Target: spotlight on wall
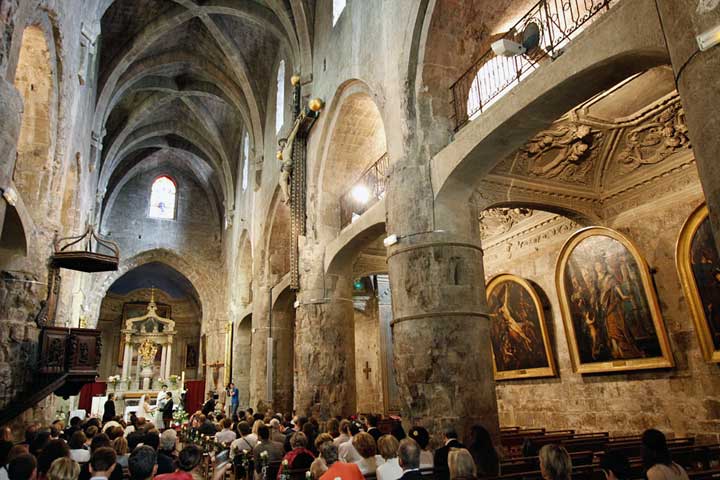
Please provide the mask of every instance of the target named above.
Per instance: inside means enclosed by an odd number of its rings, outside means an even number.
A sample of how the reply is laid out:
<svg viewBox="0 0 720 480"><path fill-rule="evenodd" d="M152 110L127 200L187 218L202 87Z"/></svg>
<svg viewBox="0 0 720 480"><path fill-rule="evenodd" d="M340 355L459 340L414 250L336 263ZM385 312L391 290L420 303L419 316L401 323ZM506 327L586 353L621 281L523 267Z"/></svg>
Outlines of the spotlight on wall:
<svg viewBox="0 0 720 480"><path fill-rule="evenodd" d="M701 51L705 51L711 48L720 43L720 25L718 25L700 34L696 37L699 48Z"/></svg>
<svg viewBox="0 0 720 480"><path fill-rule="evenodd" d="M496 56L505 56L510 57L523 54L533 50L539 46L541 32L540 28L535 22L531 21L525 25L524 29L519 35L523 43L521 43L505 38L496 41L491 44L491 47Z"/></svg>
<svg viewBox="0 0 720 480"><path fill-rule="evenodd" d="M383 243L386 248L391 246L397 243L398 241L398 236L395 234L391 234L383 240Z"/></svg>
<svg viewBox="0 0 720 480"><path fill-rule="evenodd" d="M511 40L505 39L501 39L492 43L491 47L496 56L504 56L509 57L513 56L520 55L526 52L526 49L520 44Z"/></svg>
<svg viewBox="0 0 720 480"><path fill-rule="evenodd" d="M367 204L370 199L370 192L366 186L361 184L354 186L351 192L352 198L357 202L361 204Z"/></svg>

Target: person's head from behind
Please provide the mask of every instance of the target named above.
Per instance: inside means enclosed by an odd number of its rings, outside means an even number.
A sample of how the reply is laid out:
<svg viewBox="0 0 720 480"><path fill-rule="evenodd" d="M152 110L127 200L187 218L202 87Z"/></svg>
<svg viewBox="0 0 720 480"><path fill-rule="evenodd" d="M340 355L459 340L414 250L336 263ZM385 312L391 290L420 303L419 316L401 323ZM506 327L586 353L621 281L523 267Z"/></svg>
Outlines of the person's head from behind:
<svg viewBox="0 0 720 480"><path fill-rule="evenodd" d="M397 453L399 446L399 442L394 436L390 435L382 435L377 442L378 446L379 453L385 460L389 460L393 458L397 457Z"/></svg>
<svg viewBox="0 0 720 480"><path fill-rule="evenodd" d="M657 464L671 465L672 463L670 453L667 444L666 438L664 434L658 430L654 429L647 429L642 435L641 441L642 443L642 454L643 464L646 469L648 469Z"/></svg>
<svg viewBox="0 0 720 480"><path fill-rule="evenodd" d="M109 393L108 396L108 400L113 401L114 399L114 393Z"/></svg>
<svg viewBox="0 0 720 480"><path fill-rule="evenodd" d="M409 438L405 438L399 442L398 454L399 464L403 470L415 469L419 468L420 460L420 446L413 440Z"/></svg>
<svg viewBox="0 0 720 480"><path fill-rule="evenodd" d="M630 472L630 464L628 458L620 452L616 451L609 451L602 456L599 467L603 472L607 480L625 480L629 478Z"/></svg>
<svg viewBox="0 0 720 480"><path fill-rule="evenodd" d="M248 435L251 434L251 429L249 423L246 421L242 421L238 423L237 429L239 434L243 437Z"/></svg>
<svg viewBox="0 0 720 480"><path fill-rule="evenodd" d="M320 454L322 458L325 462L328 467L337 462L338 460L338 449L336 445L332 442L324 442L320 447Z"/></svg>
<svg viewBox="0 0 720 480"><path fill-rule="evenodd" d="M319 435L315 439L314 443L315 449L319 452L322 445L327 442L333 442L333 437L328 433L323 433Z"/></svg>
<svg viewBox="0 0 720 480"><path fill-rule="evenodd" d="M92 477L101 477L110 478L111 475L116 466L116 451L109 447L101 447L93 451L89 464L89 470Z"/></svg>
<svg viewBox="0 0 720 480"><path fill-rule="evenodd" d="M126 437L120 436L114 440L112 444L113 448L118 456L123 455L127 455L129 452L128 443Z"/></svg>
<svg viewBox="0 0 720 480"><path fill-rule="evenodd" d="M88 439L88 440L92 440L93 437L99 433L99 431L98 427L93 424L92 424L85 428L85 434Z"/></svg>
<svg viewBox="0 0 720 480"><path fill-rule="evenodd" d="M201 463L203 453L201 449L195 445L189 445L181 450L178 456L178 468L183 471L190 472L197 468Z"/></svg>
<svg viewBox="0 0 720 480"><path fill-rule="evenodd" d="M50 440L37 458L37 468L39 474L46 474L49 469L52 462L58 458L69 457L70 455L70 450L64 440Z"/></svg>
<svg viewBox="0 0 720 480"><path fill-rule="evenodd" d="M451 480L453 479L466 478L477 478L477 469L473 458L467 449L461 448L452 448L448 455L448 466Z"/></svg>
<svg viewBox="0 0 720 480"><path fill-rule="evenodd" d="M30 455L29 453L25 453L14 458L8 465L8 476L9 480L32 480L36 478L37 474L37 463L34 456Z"/></svg>
<svg viewBox="0 0 720 480"><path fill-rule="evenodd" d="M160 442L160 434L155 430L145 433L144 444L149 446L156 450L159 448Z"/></svg>
<svg viewBox="0 0 720 480"><path fill-rule="evenodd" d="M308 439L305 433L301 432L293 433L290 439L290 444L292 449L301 448L307 448L308 444Z"/></svg>
<svg viewBox="0 0 720 480"><path fill-rule="evenodd" d="M232 425L232 421L230 418L226 418L222 420L221 424L224 430L225 429L230 429Z"/></svg>
<svg viewBox="0 0 720 480"><path fill-rule="evenodd" d="M430 438L429 433L424 427L420 426L414 426L410 431L409 437L417 442L421 449L424 450L428 448Z"/></svg>
<svg viewBox="0 0 720 480"><path fill-rule="evenodd" d="M45 446L50 440L50 430L41 430L38 431L29 447L30 453L37 456L38 454Z"/></svg>
<svg viewBox="0 0 720 480"><path fill-rule="evenodd" d="M77 427L79 427L82 421L80 417L76 416L75 416L70 419L70 426L74 428Z"/></svg>
<svg viewBox="0 0 720 480"><path fill-rule="evenodd" d="M481 425L474 425L471 429L470 437L470 441L469 443L473 448L481 450L488 450L494 448L493 444L492 439L489 432Z"/></svg>
<svg viewBox="0 0 720 480"><path fill-rule="evenodd" d="M160 449L167 452L171 452L175 451L177 440L177 432L172 429L166 429L160 437Z"/></svg>
<svg viewBox="0 0 720 480"><path fill-rule="evenodd" d="M145 445L141 445L133 450L128 460L128 467L131 480L145 480L153 477L157 470L157 456L155 450L151 447Z"/></svg>
<svg viewBox="0 0 720 480"><path fill-rule="evenodd" d="M561 446L553 444L548 444L541 448L539 454L540 468L542 476L544 480L570 480L572 467L571 459L565 448Z"/></svg>
<svg viewBox="0 0 720 480"><path fill-rule="evenodd" d="M349 428L349 434L352 438L353 437L359 433L360 433L360 426L354 421L350 423Z"/></svg>
<svg viewBox="0 0 720 480"><path fill-rule="evenodd" d="M100 448L108 448L112 446L112 444L109 438L106 434L102 433L94 436L92 439L90 447L91 453Z"/></svg>
<svg viewBox="0 0 720 480"><path fill-rule="evenodd" d="M350 427L351 423L348 419L343 419L339 424L339 430L341 434L344 434L350 436Z"/></svg>
<svg viewBox="0 0 720 480"><path fill-rule="evenodd" d="M269 438L269 428L263 424L258 429L257 434L260 440L267 441Z"/></svg>
<svg viewBox="0 0 720 480"><path fill-rule="evenodd" d="M47 473L48 480L77 480L80 473L80 467L78 463L67 457L63 457L55 460L51 465Z"/></svg>
<svg viewBox="0 0 720 480"><path fill-rule="evenodd" d="M28 425L25 430L25 441L28 445L32 445L33 442L38 432L38 427L35 423Z"/></svg>
<svg viewBox="0 0 720 480"><path fill-rule="evenodd" d="M353 436L352 445L363 458L370 458L375 456L376 452L376 444L374 438L369 433L363 432L359 432L358 434Z"/></svg>
<svg viewBox="0 0 720 480"><path fill-rule="evenodd" d="M145 434L139 431L135 431L130 433L127 437L128 447L129 451L131 452L140 444L144 442Z"/></svg>
<svg viewBox="0 0 720 480"><path fill-rule="evenodd" d="M369 429L370 428L377 428L379 421L379 417L373 414L369 414L366 419L366 423Z"/></svg>
<svg viewBox="0 0 720 480"><path fill-rule="evenodd" d="M87 440L85 433L81 430L76 430L72 435L68 443L69 448L74 450L83 448Z"/></svg>
<svg viewBox="0 0 720 480"><path fill-rule="evenodd" d="M446 442L450 440L457 439L458 437L457 431L456 431L454 427L446 427L443 432L443 437Z"/></svg>

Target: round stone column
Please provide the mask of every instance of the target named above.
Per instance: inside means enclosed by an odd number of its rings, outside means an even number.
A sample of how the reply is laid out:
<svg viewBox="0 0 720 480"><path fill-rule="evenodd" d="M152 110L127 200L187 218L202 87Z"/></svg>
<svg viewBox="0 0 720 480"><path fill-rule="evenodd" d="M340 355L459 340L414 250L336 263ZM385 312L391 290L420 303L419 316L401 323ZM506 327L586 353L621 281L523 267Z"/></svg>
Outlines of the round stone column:
<svg viewBox="0 0 720 480"><path fill-rule="evenodd" d="M352 283L349 275L340 275L328 274L325 278L325 288L304 290L298 297L299 303L296 313L295 348L295 407L299 415L314 413L323 420L338 415L346 416L356 413L354 314L352 300Z"/></svg>
<svg viewBox="0 0 720 480"><path fill-rule="evenodd" d="M720 4L710 1L706 2L695 0L657 0L658 7L666 40L677 82L677 86L685 113L689 136L697 163L701 182L709 209L711 224L716 244L720 252L720 180L720 114L720 83L717 79L720 68L720 44L705 51L700 51L695 36L720 24Z"/></svg>
<svg viewBox="0 0 720 480"><path fill-rule="evenodd" d="M250 407L256 409L269 406L267 391L267 339L269 335L269 326L270 292L268 288L258 288L254 296L251 335L251 353L249 391L250 389Z"/></svg>
<svg viewBox="0 0 720 480"><path fill-rule="evenodd" d="M453 426L464 438L473 424L482 424L496 438L499 434L498 417L484 281L483 258L477 221L470 212L469 195L454 205L435 206L426 165L412 164L406 160L394 167L389 183L387 198L388 221L387 232L398 236L398 242L388 248L387 253L393 316L392 328L395 375L405 407L403 415L409 424L421 424L437 435L447 426Z"/></svg>

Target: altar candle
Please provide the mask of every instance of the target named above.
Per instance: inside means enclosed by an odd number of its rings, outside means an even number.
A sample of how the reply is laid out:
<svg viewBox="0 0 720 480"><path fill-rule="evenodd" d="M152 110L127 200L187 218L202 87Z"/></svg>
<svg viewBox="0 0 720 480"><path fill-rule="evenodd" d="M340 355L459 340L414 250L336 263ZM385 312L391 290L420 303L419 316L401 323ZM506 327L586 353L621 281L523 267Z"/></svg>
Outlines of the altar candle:
<svg viewBox="0 0 720 480"><path fill-rule="evenodd" d="M183 370L181 374L181 390L185 390L184 389L185 371Z"/></svg>

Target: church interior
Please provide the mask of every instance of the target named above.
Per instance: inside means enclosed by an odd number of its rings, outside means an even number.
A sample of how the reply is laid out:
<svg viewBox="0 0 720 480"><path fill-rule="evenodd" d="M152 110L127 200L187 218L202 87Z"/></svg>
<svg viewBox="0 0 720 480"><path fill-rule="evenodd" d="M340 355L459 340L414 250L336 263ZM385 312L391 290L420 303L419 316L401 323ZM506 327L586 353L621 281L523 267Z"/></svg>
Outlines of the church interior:
<svg viewBox="0 0 720 480"><path fill-rule="evenodd" d="M383 431L427 429L435 449L454 436L467 440L480 424L501 452L500 470L476 476L531 478L510 461L523 446L562 444L583 476L591 477L615 440L635 452L649 429L660 430L693 479L720 477L720 21L719 0L0 0L0 424L4 441L20 441L29 427L101 416L109 399L124 422L142 414L179 429L213 398L217 421L251 409L263 420L290 418L288 431L299 430L294 416L321 426L332 419L379 419ZM175 403L164 418L165 392ZM695 475L700 447L707 460Z"/></svg>

